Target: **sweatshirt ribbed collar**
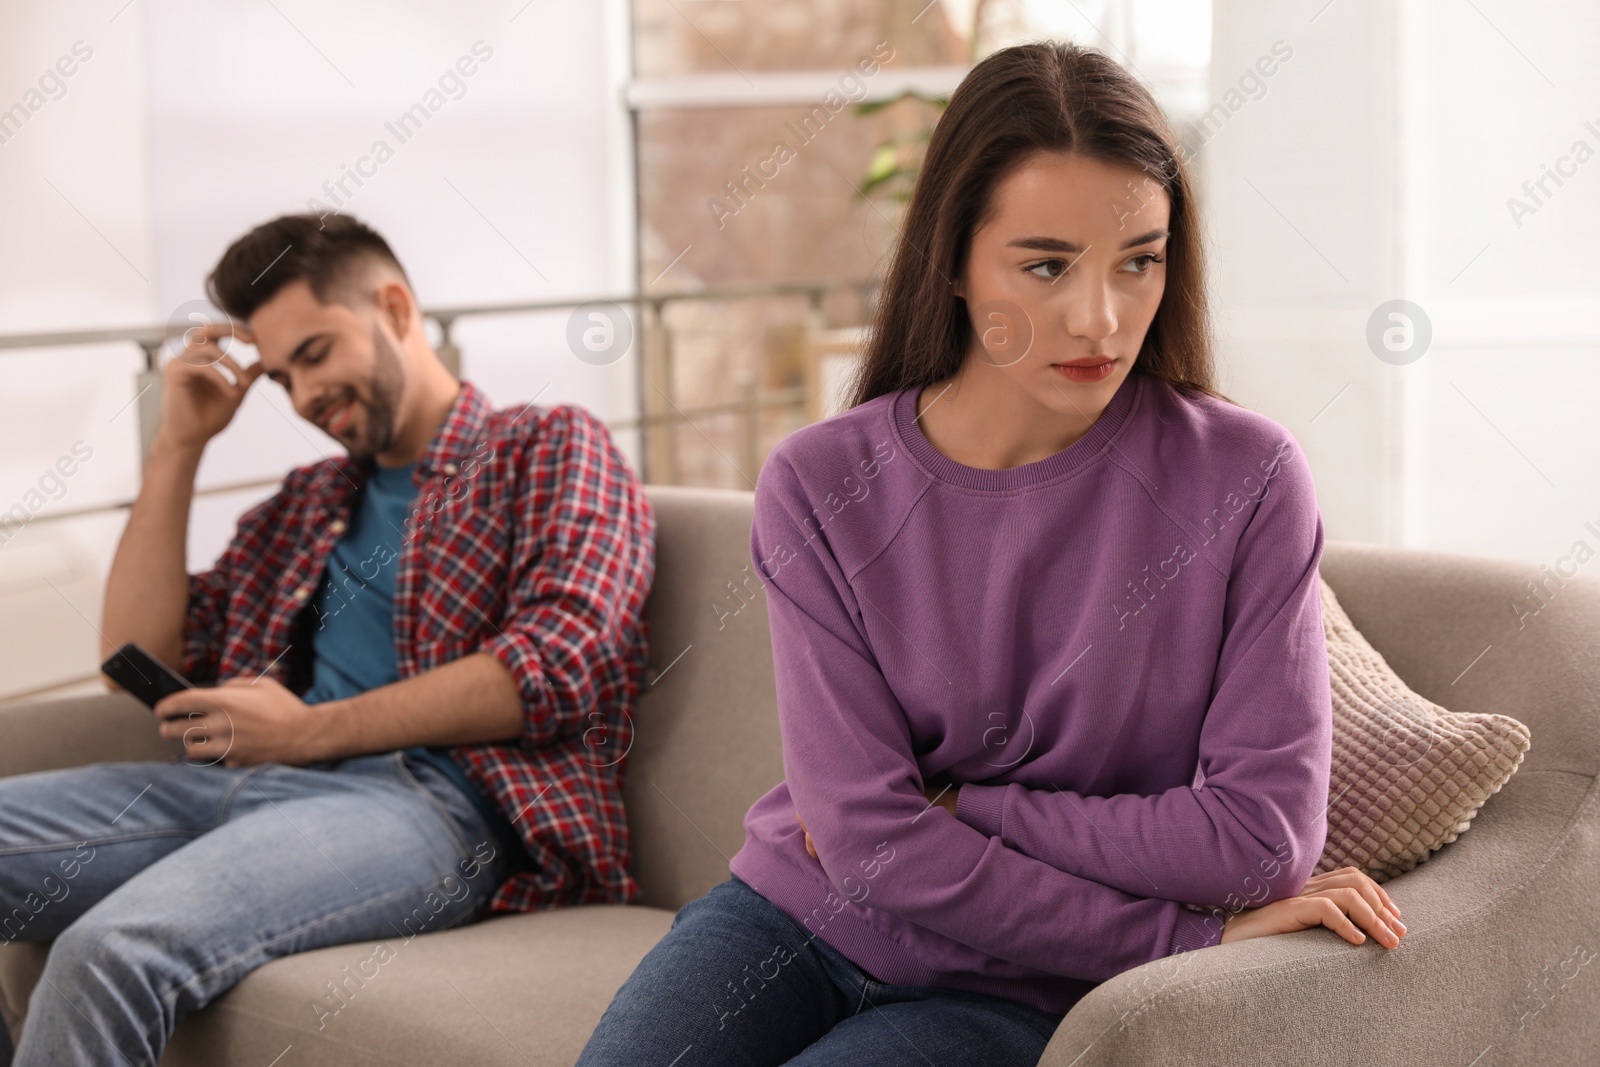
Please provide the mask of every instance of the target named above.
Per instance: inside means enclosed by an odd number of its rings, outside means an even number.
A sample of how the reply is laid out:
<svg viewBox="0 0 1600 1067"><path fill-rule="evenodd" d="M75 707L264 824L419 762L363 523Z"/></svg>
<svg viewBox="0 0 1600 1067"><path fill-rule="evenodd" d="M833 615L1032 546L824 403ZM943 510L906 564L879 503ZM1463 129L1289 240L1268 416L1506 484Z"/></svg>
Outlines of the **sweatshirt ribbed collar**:
<svg viewBox="0 0 1600 1067"><path fill-rule="evenodd" d="M1102 454L1126 423L1143 390L1145 375L1134 371L1125 378L1099 417L1082 437L1066 448L1041 460L1006 469L986 469L967 466L944 455L924 436L916 417L917 397L922 386L907 387L896 394L892 404L892 423L903 447L930 475L938 480L967 489L988 492L1010 492L1035 486L1072 472Z"/></svg>

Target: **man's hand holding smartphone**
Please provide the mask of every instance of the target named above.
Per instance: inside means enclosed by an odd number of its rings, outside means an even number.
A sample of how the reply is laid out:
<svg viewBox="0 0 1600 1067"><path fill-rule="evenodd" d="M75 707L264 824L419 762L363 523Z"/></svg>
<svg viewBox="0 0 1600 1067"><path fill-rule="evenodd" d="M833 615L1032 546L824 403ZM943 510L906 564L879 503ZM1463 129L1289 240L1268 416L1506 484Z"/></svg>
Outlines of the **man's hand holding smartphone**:
<svg viewBox="0 0 1600 1067"><path fill-rule="evenodd" d="M159 722L159 731L177 757L195 765L247 766L269 761L300 766L320 758L316 746L318 726L327 724L327 716L314 713L300 698L272 678L232 679L216 687L197 687L132 642L119 649L102 666L102 672L116 684L152 708Z"/></svg>
<svg viewBox="0 0 1600 1067"><path fill-rule="evenodd" d="M166 698L174 694L194 690L193 684L133 642L120 648L101 665L101 672L116 685L154 710ZM161 733L168 741L173 754L181 760L189 760L185 732L169 733L166 722L161 722Z"/></svg>
<svg viewBox="0 0 1600 1067"><path fill-rule="evenodd" d="M325 757L318 745L329 719L326 708L315 711L281 683L263 676L257 679L233 678L213 688L184 690L163 698L155 707L163 737L186 744L191 762L220 763L230 767L275 762L299 767Z"/></svg>

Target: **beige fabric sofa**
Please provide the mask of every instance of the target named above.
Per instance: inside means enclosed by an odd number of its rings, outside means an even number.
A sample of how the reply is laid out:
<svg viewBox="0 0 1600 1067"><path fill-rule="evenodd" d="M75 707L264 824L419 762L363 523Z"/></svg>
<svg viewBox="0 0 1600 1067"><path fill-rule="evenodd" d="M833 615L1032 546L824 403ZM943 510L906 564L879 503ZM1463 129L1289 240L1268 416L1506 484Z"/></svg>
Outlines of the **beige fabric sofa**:
<svg viewBox="0 0 1600 1067"><path fill-rule="evenodd" d="M1328 545L1322 570L1354 621L1413 688L1452 709L1508 713L1531 726L1534 744L1521 768L1460 840L1388 885L1411 930L1397 950L1352 946L1323 928L1222 946L1146 965L1102 984L1068 1014L1041 1063L1058 1067L1228 1064L1423 1065L1592 1064L1600 1060L1600 966L1583 966L1600 946L1600 805L1594 784L1600 749L1600 581L1574 579L1521 631L1511 606L1532 568L1505 563L1336 542ZM319 1031L312 1003L344 966L371 957L374 945L350 945L280 960L255 972L213 1006L181 1023L163 1063L172 1067L439 1064L570 1066L613 994L683 905L726 877L747 806L782 776L764 598L748 565L751 494L651 487L659 522L658 579L651 601L653 679L641 707L626 789L643 905L593 907L492 919L471 927L421 936L403 948ZM124 697L101 697L0 709L0 775L101 760L164 757L145 710ZM44 947L17 943L0 949L0 1008L14 1033L44 957Z"/></svg>

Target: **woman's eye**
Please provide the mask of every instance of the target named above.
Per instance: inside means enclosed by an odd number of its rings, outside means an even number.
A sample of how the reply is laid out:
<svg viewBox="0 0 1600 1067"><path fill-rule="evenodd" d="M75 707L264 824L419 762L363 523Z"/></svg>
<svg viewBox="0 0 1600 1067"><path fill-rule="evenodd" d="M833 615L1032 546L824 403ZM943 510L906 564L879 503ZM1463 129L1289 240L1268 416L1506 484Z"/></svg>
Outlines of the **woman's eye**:
<svg viewBox="0 0 1600 1067"><path fill-rule="evenodd" d="M1143 254L1133 258L1124 268L1139 265L1131 273L1141 274L1147 273L1152 264L1164 262L1164 257L1154 254Z"/></svg>
<svg viewBox="0 0 1600 1067"><path fill-rule="evenodd" d="M1033 274L1038 277L1054 280L1064 274L1068 268L1066 261L1059 259L1050 259L1024 268L1026 272Z"/></svg>

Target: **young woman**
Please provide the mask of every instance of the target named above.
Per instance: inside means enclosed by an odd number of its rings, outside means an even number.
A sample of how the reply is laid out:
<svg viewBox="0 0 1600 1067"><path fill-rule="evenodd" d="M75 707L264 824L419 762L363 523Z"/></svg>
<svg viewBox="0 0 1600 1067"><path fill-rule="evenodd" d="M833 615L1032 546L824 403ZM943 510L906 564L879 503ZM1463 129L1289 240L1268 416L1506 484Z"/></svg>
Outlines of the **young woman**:
<svg viewBox="0 0 1600 1067"><path fill-rule="evenodd" d="M889 274L853 408L788 436L771 454L756 486L752 552L766 582L786 778L751 807L729 879L683 909L607 1010L579 1065L1036 1064L1063 1014L1097 983L1149 961L1224 942L1325 925L1351 942L1395 947L1404 930L1388 894L1353 867L1310 878L1325 843L1332 714L1317 576L1324 536L1306 458L1288 431L1213 391L1194 196L1172 135L1148 92L1104 55L1063 44L1033 44L994 53L965 78L935 130Z"/></svg>

